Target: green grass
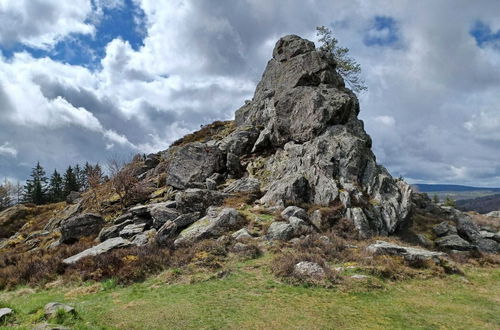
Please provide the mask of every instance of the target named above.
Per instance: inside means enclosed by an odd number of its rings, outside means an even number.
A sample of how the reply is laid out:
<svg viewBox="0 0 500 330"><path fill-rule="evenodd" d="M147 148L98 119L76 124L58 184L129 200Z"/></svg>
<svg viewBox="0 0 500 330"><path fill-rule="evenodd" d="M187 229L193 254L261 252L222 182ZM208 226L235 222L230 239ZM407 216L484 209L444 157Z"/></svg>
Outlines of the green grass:
<svg viewBox="0 0 500 330"><path fill-rule="evenodd" d="M18 328L28 328L40 320L40 312L46 303L56 301L74 306L80 316L70 325L77 329L194 329L256 329L424 329L498 329L500 325L500 269L466 268L466 277L450 276L425 280L417 279L397 283L383 282L383 288L371 289L361 284L330 289L318 287L293 286L279 282L267 271L262 259L232 265L232 274L222 279L205 277L194 284L167 284L164 276L158 276L141 283L123 287L102 283L100 290L79 290L80 294L74 294L76 287L60 287L56 289L34 291L21 288L15 291L0 293L0 305L7 305L15 310ZM87 288L95 288L96 284L88 284ZM179 272L170 273L181 276Z"/></svg>

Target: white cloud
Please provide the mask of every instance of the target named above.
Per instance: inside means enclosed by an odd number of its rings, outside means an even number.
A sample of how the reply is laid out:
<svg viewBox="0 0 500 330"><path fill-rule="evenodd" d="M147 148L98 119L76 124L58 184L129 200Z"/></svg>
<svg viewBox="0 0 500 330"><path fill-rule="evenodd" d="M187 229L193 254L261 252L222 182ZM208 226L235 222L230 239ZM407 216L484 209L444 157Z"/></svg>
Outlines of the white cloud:
<svg viewBox="0 0 500 330"><path fill-rule="evenodd" d="M0 155L10 156L12 157L16 157L18 152L15 148L11 146L9 142L5 142L4 144L0 145Z"/></svg>
<svg viewBox="0 0 500 330"><path fill-rule="evenodd" d="M91 4L90 0L74 0L70 1L48 0L5 0L0 2L0 45L12 46L16 43L21 43L35 48L50 49L55 43L71 33L91 34L95 31L93 26L84 22L91 12Z"/></svg>
<svg viewBox="0 0 500 330"><path fill-rule="evenodd" d="M374 118L375 121L381 124L389 127L393 127L395 124L396 123L394 118L391 116L387 116L381 115L383 116L378 116Z"/></svg>

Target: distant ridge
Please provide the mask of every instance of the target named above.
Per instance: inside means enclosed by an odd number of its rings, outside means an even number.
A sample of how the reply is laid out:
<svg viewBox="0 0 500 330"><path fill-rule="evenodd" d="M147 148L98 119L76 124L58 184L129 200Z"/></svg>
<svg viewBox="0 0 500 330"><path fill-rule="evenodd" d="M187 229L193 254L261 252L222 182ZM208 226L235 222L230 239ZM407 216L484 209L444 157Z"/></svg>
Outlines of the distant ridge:
<svg viewBox="0 0 500 330"><path fill-rule="evenodd" d="M500 188L478 187L467 186L461 185L439 184L413 184L412 186L417 188L418 192L439 192L448 191L452 192L453 191L457 192L472 191L487 191L500 192Z"/></svg>

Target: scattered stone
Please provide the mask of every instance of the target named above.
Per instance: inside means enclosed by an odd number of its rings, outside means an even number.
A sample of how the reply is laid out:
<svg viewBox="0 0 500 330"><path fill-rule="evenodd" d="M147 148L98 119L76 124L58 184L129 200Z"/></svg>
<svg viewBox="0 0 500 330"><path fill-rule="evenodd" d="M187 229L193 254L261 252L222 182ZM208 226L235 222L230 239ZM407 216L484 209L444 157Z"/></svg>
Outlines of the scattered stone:
<svg viewBox="0 0 500 330"><path fill-rule="evenodd" d="M441 262L439 258L445 256L446 254L441 252L437 252L431 251L425 249L402 246L387 242L378 240L376 242L368 246L367 249L371 253L379 255L390 255L403 256L407 260L414 260L416 259L427 260L431 259L437 263Z"/></svg>
<svg viewBox="0 0 500 330"><path fill-rule="evenodd" d="M312 278L317 279L321 279L325 278L326 275L324 269L318 264L313 262L305 261L301 261L294 266L294 274L298 276L303 276Z"/></svg>
<svg viewBox="0 0 500 330"><path fill-rule="evenodd" d="M107 252L113 249L120 248L128 247L133 244L128 240L124 239L120 237L115 237L117 238L113 238L106 240L106 241L86 250L83 251L71 257L64 259L63 262L64 264L69 265L73 264L77 262L84 257L93 256L99 255Z"/></svg>
<svg viewBox="0 0 500 330"><path fill-rule="evenodd" d="M100 232L98 236L98 241L103 242L111 238L118 237L123 229L124 228L129 225L133 224L133 220L127 220L125 221L120 223L109 227L103 228Z"/></svg>
<svg viewBox="0 0 500 330"><path fill-rule="evenodd" d="M457 234L457 230L455 226L450 225L447 221L443 221L437 225L433 226L432 231L437 235L435 236L441 237L453 234Z"/></svg>
<svg viewBox="0 0 500 330"><path fill-rule="evenodd" d="M487 212L486 216L491 217L495 217L500 218L500 211L493 211L488 213Z"/></svg>
<svg viewBox="0 0 500 330"><path fill-rule="evenodd" d="M136 235L141 233L145 230L146 224L144 223L140 224L131 224L126 226L120 231L119 236L125 238L130 238Z"/></svg>
<svg viewBox="0 0 500 330"><path fill-rule="evenodd" d="M164 202L162 203L150 204L148 209L153 221L152 224L153 228L158 229L162 227L167 221L176 219L180 214L177 210L169 207L170 202Z"/></svg>
<svg viewBox="0 0 500 330"><path fill-rule="evenodd" d="M290 216L288 220L289 223L292 227L294 231L294 236L298 236L305 235L309 234L313 232L313 228L307 223L304 220L294 216Z"/></svg>
<svg viewBox="0 0 500 330"><path fill-rule="evenodd" d="M219 212L215 212L216 208L211 208L205 217L197 221L181 232L174 243L176 246L190 242L198 241L202 239L219 237L228 231L240 228L244 224L245 219L237 210L230 208L222 208Z"/></svg>
<svg viewBox="0 0 500 330"><path fill-rule="evenodd" d="M152 242L157 233L155 229L151 229L135 236L132 241L132 244L136 246L144 246Z"/></svg>
<svg viewBox="0 0 500 330"><path fill-rule="evenodd" d="M206 184L206 189L211 190L215 190L217 189L217 185L216 181L210 178L207 178L205 182Z"/></svg>
<svg viewBox="0 0 500 330"><path fill-rule="evenodd" d="M57 302L53 302L46 304L44 308L45 316L49 318L55 316L58 310L63 310L67 313L71 314L76 315L76 311L73 307Z"/></svg>
<svg viewBox="0 0 500 330"><path fill-rule="evenodd" d="M80 193L75 191L71 191L66 198L66 202L69 204L74 204L81 198L81 194Z"/></svg>
<svg viewBox="0 0 500 330"><path fill-rule="evenodd" d="M270 227L268 228L267 237L268 239L273 240L278 240L287 241L293 238L294 232L294 228L289 223L283 222L276 222L278 221L271 223Z"/></svg>
<svg viewBox="0 0 500 330"><path fill-rule="evenodd" d="M61 232L61 243L72 243L76 241L82 237L87 236L98 234L104 224L104 221L101 216L95 214L87 213L81 215L70 218L62 221L60 230Z"/></svg>
<svg viewBox="0 0 500 330"><path fill-rule="evenodd" d="M175 238L179 233L183 229L200 219L200 212L190 213L181 215L172 221L167 221L158 231L156 236L156 240L160 245L163 244L169 240Z"/></svg>
<svg viewBox="0 0 500 330"><path fill-rule="evenodd" d="M473 247L469 242L463 239L459 236L455 234L451 234L453 235L446 236L439 239L435 241L436 245L444 249L455 250L463 251L472 249Z"/></svg>
<svg viewBox="0 0 500 330"><path fill-rule="evenodd" d="M221 192L203 189L187 189L176 194L177 210L181 213L200 212L204 214L206 210L209 206L217 206L221 204L225 198L227 198L229 195Z"/></svg>
<svg viewBox="0 0 500 330"><path fill-rule="evenodd" d="M362 280L369 279L370 277L366 275L356 274L355 275L351 275L350 278L358 280Z"/></svg>
<svg viewBox="0 0 500 330"><path fill-rule="evenodd" d="M0 308L0 321L1 321L6 317L13 314L13 310L9 308Z"/></svg>
<svg viewBox="0 0 500 330"><path fill-rule="evenodd" d="M258 179L251 177L246 177L248 178L243 178L235 181L233 182L223 190L224 192L229 193L258 193L260 190L260 183Z"/></svg>
<svg viewBox="0 0 500 330"><path fill-rule="evenodd" d="M231 235L232 237L233 238L238 241L239 240L250 239L254 237L248 232L247 228L243 228L235 232Z"/></svg>
<svg viewBox="0 0 500 330"><path fill-rule="evenodd" d="M308 216L306 211L303 209L299 207L295 206L290 206L283 210L281 214L281 215L284 219L288 220L291 217L295 217L304 220L308 221Z"/></svg>

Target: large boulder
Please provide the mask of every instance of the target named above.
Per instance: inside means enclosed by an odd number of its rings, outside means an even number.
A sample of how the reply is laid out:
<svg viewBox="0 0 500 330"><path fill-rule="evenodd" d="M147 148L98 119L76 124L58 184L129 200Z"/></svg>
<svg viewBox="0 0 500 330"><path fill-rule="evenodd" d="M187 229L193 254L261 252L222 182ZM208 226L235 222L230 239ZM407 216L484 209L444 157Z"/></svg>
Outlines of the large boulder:
<svg viewBox="0 0 500 330"><path fill-rule="evenodd" d="M217 147L197 142L193 142L180 147L176 147L167 157L166 180L166 184L179 189L185 189L191 186L190 184L203 182L214 173L219 173L224 171L226 162L225 154Z"/></svg>
<svg viewBox="0 0 500 330"><path fill-rule="evenodd" d="M172 203L165 202L160 203L152 204L149 207L149 211L153 221L153 226L156 230L160 228L168 221L173 220L181 214L177 210L169 207Z"/></svg>
<svg viewBox="0 0 500 330"><path fill-rule="evenodd" d="M245 223L245 219L237 210L230 208L224 208L219 211L213 207L206 216L191 225L180 233L178 238L173 242L176 246L209 238L216 238L229 231L241 228L241 226Z"/></svg>
<svg viewBox="0 0 500 330"><path fill-rule="evenodd" d="M247 177L235 181L228 185L224 190L224 192L229 193L259 193L260 191L260 183L258 179L256 178L251 177Z"/></svg>
<svg viewBox="0 0 500 330"><path fill-rule="evenodd" d="M226 198L230 195L220 192L206 189L199 189L193 188L177 193L175 197L176 203L176 209L181 213L185 213L200 212L204 213L206 209L210 206L217 206L221 204L225 198Z"/></svg>
<svg viewBox="0 0 500 330"><path fill-rule="evenodd" d="M114 249L128 247L132 245L130 241L120 237L117 237L106 240L106 241L70 257L63 260L63 264L70 265L76 263L83 258L88 257L95 256L106 253Z"/></svg>
<svg viewBox="0 0 500 330"><path fill-rule="evenodd" d="M436 245L444 249L451 250L458 250L460 251L471 250L473 247L470 243L462 238L456 234L450 234L452 235L445 236L435 241Z"/></svg>
<svg viewBox="0 0 500 330"><path fill-rule="evenodd" d="M370 252L376 255L386 255L401 256L408 260L433 260L437 263L441 263L440 258L447 255L441 252L430 251L425 249L403 246L379 240L365 248Z"/></svg>
<svg viewBox="0 0 500 330"><path fill-rule="evenodd" d="M163 244L169 240L175 238L179 233L183 229L200 219L200 212L194 212L192 213L183 214L172 220L167 221L158 231L156 235L156 240L160 245Z"/></svg>
<svg viewBox="0 0 500 330"><path fill-rule="evenodd" d="M78 240L82 237L94 235L97 235L103 226L104 225L104 221L102 217L98 215L90 213L85 213L62 221L60 229L61 233L60 243L72 243Z"/></svg>
<svg viewBox="0 0 500 330"><path fill-rule="evenodd" d="M275 221L269 226L266 237L270 240L276 240L287 241L293 238L295 233L295 231L292 225L286 222L279 221Z"/></svg>

